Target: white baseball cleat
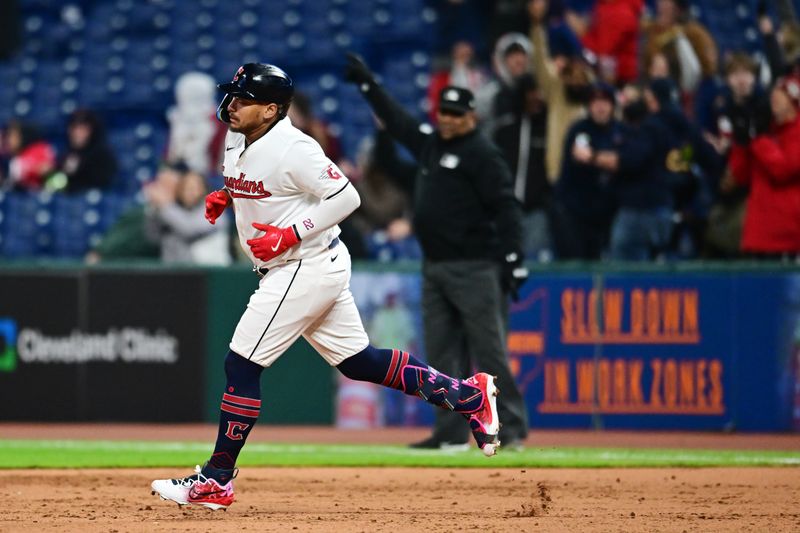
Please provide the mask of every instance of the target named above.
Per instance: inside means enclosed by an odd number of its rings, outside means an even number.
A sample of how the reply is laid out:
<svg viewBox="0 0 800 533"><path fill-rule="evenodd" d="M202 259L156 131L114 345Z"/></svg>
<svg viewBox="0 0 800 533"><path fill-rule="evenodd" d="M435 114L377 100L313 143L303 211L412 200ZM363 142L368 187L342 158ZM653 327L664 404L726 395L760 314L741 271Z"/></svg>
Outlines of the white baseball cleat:
<svg viewBox="0 0 800 533"><path fill-rule="evenodd" d="M480 409L469 416L469 423L474 437L479 447L486 456L493 456L501 445L498 436L500 425L496 402L498 390L495 384L496 378L485 373L479 373L469 378L465 382L480 389L483 393L484 399Z"/></svg>
<svg viewBox="0 0 800 533"><path fill-rule="evenodd" d="M180 506L191 504L200 505L214 510L225 509L232 504L235 498L234 493L232 479L224 485L220 485L215 479L204 476L199 465L195 469L195 474L182 478L154 480L151 484L152 494L158 494L162 499L175 502Z"/></svg>

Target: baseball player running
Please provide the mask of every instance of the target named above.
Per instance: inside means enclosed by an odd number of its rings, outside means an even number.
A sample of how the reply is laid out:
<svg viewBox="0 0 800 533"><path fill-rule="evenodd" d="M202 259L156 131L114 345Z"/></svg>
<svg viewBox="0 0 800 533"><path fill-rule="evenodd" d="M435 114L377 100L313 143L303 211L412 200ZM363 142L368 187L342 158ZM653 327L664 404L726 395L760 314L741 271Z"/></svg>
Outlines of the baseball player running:
<svg viewBox="0 0 800 533"><path fill-rule="evenodd" d="M214 451L204 466L188 477L152 481L152 492L181 505L198 504L215 510L227 508L234 500L233 479L237 476L236 460L258 417L261 406L260 375L302 335L328 363L351 379L373 382L417 396L430 403L462 414L468 419L477 445L489 457L499 448L495 378L483 372L462 380L445 375L404 351L371 347L349 288L351 262L347 247L340 241L338 223L360 206L359 195L338 167L326 157L317 142L294 127L286 116L293 96L293 82L284 71L273 65L250 63L239 67L231 82L218 85L225 94L216 116L228 125L223 170L225 187L206 196L206 217L211 224L230 206L234 212L240 243L261 279L235 330L224 365L227 380L221 403L218 435Z"/></svg>

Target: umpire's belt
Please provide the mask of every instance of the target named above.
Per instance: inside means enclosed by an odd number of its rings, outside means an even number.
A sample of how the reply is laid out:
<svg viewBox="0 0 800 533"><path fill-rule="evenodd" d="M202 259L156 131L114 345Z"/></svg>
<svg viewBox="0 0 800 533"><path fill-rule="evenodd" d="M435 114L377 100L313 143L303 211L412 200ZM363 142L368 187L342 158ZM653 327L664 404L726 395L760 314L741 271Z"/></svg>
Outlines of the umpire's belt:
<svg viewBox="0 0 800 533"><path fill-rule="evenodd" d="M255 267L254 265L253 270L261 279L269 272L269 268L265 267ZM328 247L329 250L334 248L340 243L340 239L336 236L331 242Z"/></svg>

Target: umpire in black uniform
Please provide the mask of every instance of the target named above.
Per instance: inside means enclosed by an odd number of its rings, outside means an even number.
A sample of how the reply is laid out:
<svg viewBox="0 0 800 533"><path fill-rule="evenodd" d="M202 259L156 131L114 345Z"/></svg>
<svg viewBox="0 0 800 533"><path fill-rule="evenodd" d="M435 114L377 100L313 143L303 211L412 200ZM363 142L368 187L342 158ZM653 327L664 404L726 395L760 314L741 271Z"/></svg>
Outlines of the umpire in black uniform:
<svg viewBox="0 0 800 533"><path fill-rule="evenodd" d="M365 63L356 55L349 53L345 76L348 81L355 83L389 133L410 150L419 164L413 187L413 224L424 254L422 305L426 355L431 365L450 375L465 375L474 362L478 370L498 376L500 419L503 425L499 437L504 446L520 446L527 435L527 410L509 368L506 352L509 294L514 297L527 276L521 251L521 208L513 193L510 170L499 149L476 129L474 97L469 90L450 86L442 90L439 102L438 129L434 130L413 117L385 92ZM444 448L468 442L469 429L463 417L451 412L439 411L431 438L411 446L423 448Z"/></svg>

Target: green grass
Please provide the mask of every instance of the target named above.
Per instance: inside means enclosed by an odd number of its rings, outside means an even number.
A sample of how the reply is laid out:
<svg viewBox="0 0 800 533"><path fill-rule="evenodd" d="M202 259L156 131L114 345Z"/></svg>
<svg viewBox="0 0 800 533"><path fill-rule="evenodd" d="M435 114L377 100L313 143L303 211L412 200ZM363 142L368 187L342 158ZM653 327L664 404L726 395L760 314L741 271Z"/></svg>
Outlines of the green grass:
<svg viewBox="0 0 800 533"><path fill-rule="evenodd" d="M399 466L422 467L541 467L574 468L619 467L711 467L734 466L800 466L800 451L704 450L597 448L528 448L523 451L506 451L487 459L476 449L465 452L448 452L411 450L403 446L369 445L266 444L250 443L240 457L239 466ZM204 461L211 452L211 443L178 442L46 440L0 440L0 468L99 468L122 467L191 467Z"/></svg>

